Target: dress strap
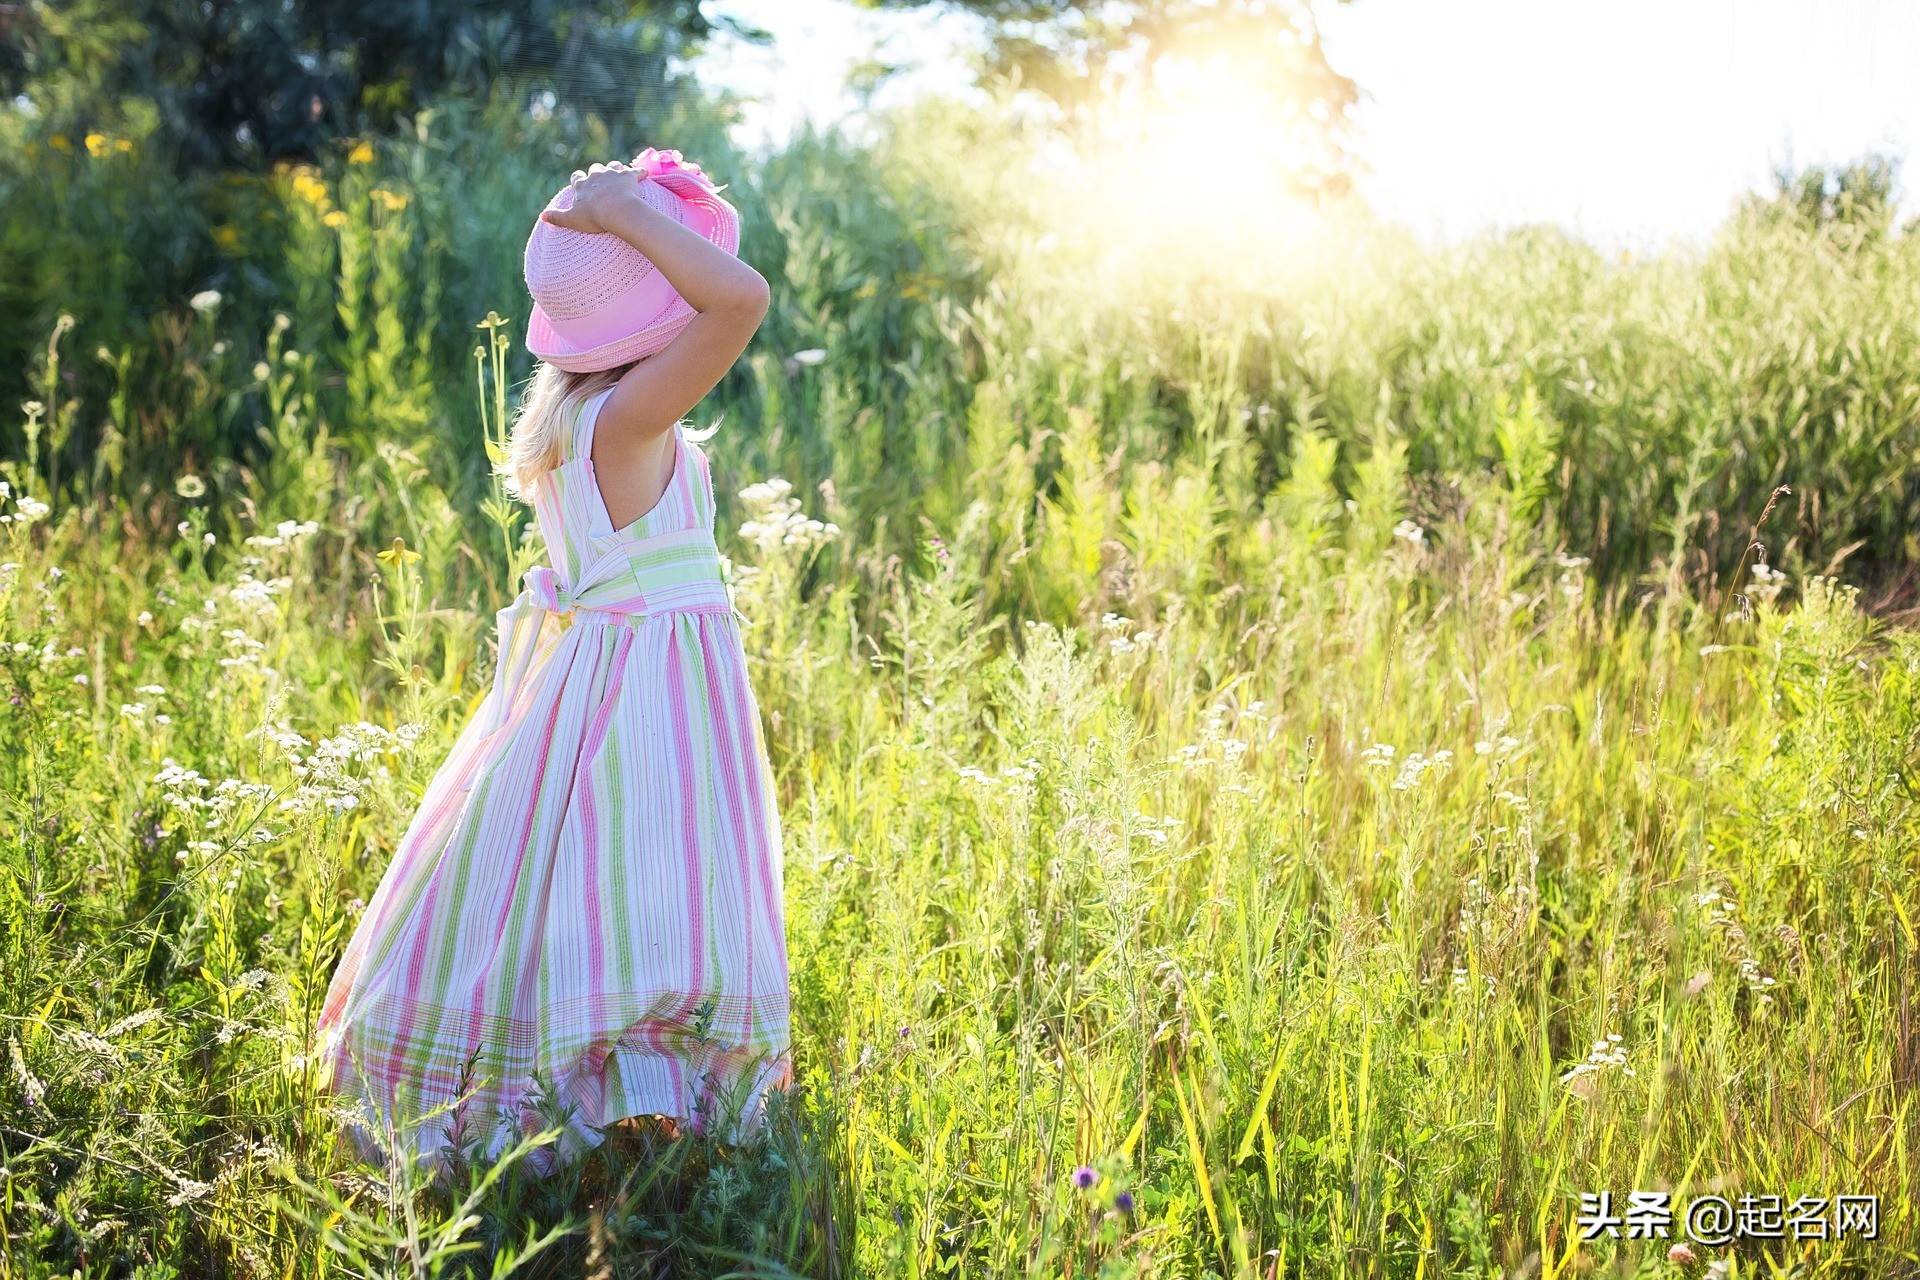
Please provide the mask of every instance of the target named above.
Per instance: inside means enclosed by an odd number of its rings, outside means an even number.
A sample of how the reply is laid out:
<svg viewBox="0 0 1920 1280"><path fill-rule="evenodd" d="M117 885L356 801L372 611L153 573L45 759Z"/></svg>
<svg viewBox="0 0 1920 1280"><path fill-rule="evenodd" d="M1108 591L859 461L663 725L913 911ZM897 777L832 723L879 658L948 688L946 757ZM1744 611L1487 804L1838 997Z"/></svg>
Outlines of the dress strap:
<svg viewBox="0 0 1920 1280"><path fill-rule="evenodd" d="M689 492L699 525L711 532L715 527L716 509L710 461L703 447L686 438L683 423L675 429L681 431L681 440L686 456L693 460L694 473L689 479Z"/></svg>
<svg viewBox="0 0 1920 1280"><path fill-rule="evenodd" d="M610 386L600 392L579 401L568 427L568 460L590 458L594 427L600 410L614 389Z"/></svg>

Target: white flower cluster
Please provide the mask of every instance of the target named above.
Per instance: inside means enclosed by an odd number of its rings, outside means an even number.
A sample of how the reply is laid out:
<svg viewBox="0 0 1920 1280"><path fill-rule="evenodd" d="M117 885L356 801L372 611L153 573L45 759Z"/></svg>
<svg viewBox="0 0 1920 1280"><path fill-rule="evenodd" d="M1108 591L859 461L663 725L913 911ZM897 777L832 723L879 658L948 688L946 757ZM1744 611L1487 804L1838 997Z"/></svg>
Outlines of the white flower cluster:
<svg viewBox="0 0 1920 1280"><path fill-rule="evenodd" d="M274 535L252 535L245 539L245 545L262 548L275 548L290 545L299 539L317 533L319 527L316 521L309 520L304 522L284 521L278 523Z"/></svg>
<svg viewBox="0 0 1920 1280"><path fill-rule="evenodd" d="M1412 790L1417 788L1428 772L1448 768L1452 758L1451 751L1443 749L1427 755L1417 752L1411 753L1402 763L1398 774L1391 785L1394 790Z"/></svg>
<svg viewBox="0 0 1920 1280"><path fill-rule="evenodd" d="M219 660L219 665L225 668L249 666L261 667L262 671L271 673L261 665L260 656L266 645L243 630L230 628L222 631L221 636L227 643L229 655Z"/></svg>
<svg viewBox="0 0 1920 1280"><path fill-rule="evenodd" d="M24 493L14 494L9 483L0 480L0 502L11 498L14 509L9 512L0 510L0 526L17 524L24 527L48 516L51 509L49 505Z"/></svg>
<svg viewBox="0 0 1920 1280"><path fill-rule="evenodd" d="M62 648L50 638L40 648L37 655L37 663L43 669L53 669L63 662L87 656L86 649L75 646ZM10 648L15 655L24 656L34 652L34 647L27 642L17 641ZM82 673L74 678L75 682L83 685L89 683L88 678Z"/></svg>
<svg viewBox="0 0 1920 1280"><path fill-rule="evenodd" d="M1248 742L1231 734L1228 727L1228 717L1234 714L1232 708L1224 703L1215 703L1207 709L1200 727L1199 741L1182 746L1168 757L1168 762L1192 769L1203 768L1212 764L1237 765L1249 747ZM1264 702L1254 702L1235 716L1235 720L1251 716L1255 720L1264 719Z"/></svg>
<svg viewBox="0 0 1920 1280"><path fill-rule="evenodd" d="M1552 561L1563 570L1557 582L1560 591L1567 604L1576 604L1583 598L1586 578L1584 572L1590 563L1589 557L1557 554Z"/></svg>
<svg viewBox="0 0 1920 1280"><path fill-rule="evenodd" d="M1413 790L1418 788L1427 773L1448 768L1453 757L1451 750L1441 749L1428 754L1413 752L1400 762L1399 770L1390 786L1395 790ZM1360 753L1359 759L1366 766L1383 769L1393 769L1397 753L1393 745L1383 742L1375 742Z"/></svg>
<svg viewBox="0 0 1920 1280"><path fill-rule="evenodd" d="M1629 1077L1635 1074L1632 1068L1627 1066L1628 1054L1622 1043L1622 1036L1616 1033L1608 1033L1602 1038L1594 1042L1586 1059L1576 1065L1560 1077L1561 1083L1569 1083L1583 1076L1602 1072L1618 1066Z"/></svg>
<svg viewBox="0 0 1920 1280"><path fill-rule="evenodd" d="M307 744L297 733L277 728L263 731L285 751L293 774L302 781L292 794L281 799L280 809L304 815L323 810L338 815L361 805L370 782L388 776L387 766L379 763L366 777L354 771L352 765L373 763L384 755L410 750L425 731L422 725L405 724L395 731L364 721L345 726L337 736L316 743L310 755L300 755L299 748Z"/></svg>
<svg viewBox="0 0 1920 1280"><path fill-rule="evenodd" d="M1762 560L1751 567L1750 574L1752 585L1749 589L1752 595L1768 604L1774 603L1787 584L1788 575L1771 567Z"/></svg>
<svg viewBox="0 0 1920 1280"><path fill-rule="evenodd" d="M1395 539L1404 541L1416 548L1427 548L1426 531L1415 522L1409 519L1400 521L1391 532Z"/></svg>
<svg viewBox="0 0 1920 1280"><path fill-rule="evenodd" d="M1747 934L1737 921L1738 908L1734 902L1725 898L1719 891L1710 889L1695 896L1695 904L1707 913L1707 928L1724 930L1729 946L1735 953L1742 978L1750 990L1758 995L1763 1005L1772 1003L1771 989L1777 985L1777 979L1764 973L1758 960L1749 947Z"/></svg>
<svg viewBox="0 0 1920 1280"><path fill-rule="evenodd" d="M1004 786L1014 793L1030 792L1034 781L1039 777L1041 766L1037 760L1029 758L1018 764L1008 763L1002 766L1001 775L997 777L975 766L964 766L958 770L958 776L964 780L986 788Z"/></svg>
<svg viewBox="0 0 1920 1280"><path fill-rule="evenodd" d="M146 723L149 709L147 702L134 702L132 703L123 703L120 708L121 716L137 724ZM154 725L163 726L171 723L172 718L168 714L155 712L150 720Z"/></svg>
<svg viewBox="0 0 1920 1280"><path fill-rule="evenodd" d="M171 757L164 757L162 769L154 775L153 782L162 789L162 800L177 812L198 814L204 821L217 825L225 823L245 806L252 807L272 796L274 788L268 784L247 782L236 778L225 778L216 784L196 770L184 767Z"/></svg>
<svg viewBox="0 0 1920 1280"><path fill-rule="evenodd" d="M791 497L792 485L782 477L773 477L740 491L739 495L754 514L738 528L740 535L763 553L775 552L784 547L813 547L837 538L841 532L837 525L803 516L799 499Z"/></svg>
<svg viewBox="0 0 1920 1280"><path fill-rule="evenodd" d="M1132 632L1133 621L1121 615L1108 612L1102 616L1101 624L1108 637L1107 643L1111 653L1122 654L1145 650L1157 634L1148 628Z"/></svg>
<svg viewBox="0 0 1920 1280"><path fill-rule="evenodd" d="M292 578L280 577L261 581L243 572L228 590L228 598L241 611L262 618L275 618L278 611L273 597L289 592L292 587Z"/></svg>

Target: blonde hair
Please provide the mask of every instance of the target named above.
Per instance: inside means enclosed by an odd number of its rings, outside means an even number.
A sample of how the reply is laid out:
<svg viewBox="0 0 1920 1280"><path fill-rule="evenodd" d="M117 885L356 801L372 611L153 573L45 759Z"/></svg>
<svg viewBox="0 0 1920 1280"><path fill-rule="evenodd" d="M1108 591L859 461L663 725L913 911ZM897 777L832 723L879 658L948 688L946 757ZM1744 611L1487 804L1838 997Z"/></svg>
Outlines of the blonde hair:
<svg viewBox="0 0 1920 1280"><path fill-rule="evenodd" d="M505 462L496 468L511 496L524 500L531 497L543 476L561 463L565 432L582 402L614 385L632 364L593 372L570 372L540 361L521 398L510 431Z"/></svg>

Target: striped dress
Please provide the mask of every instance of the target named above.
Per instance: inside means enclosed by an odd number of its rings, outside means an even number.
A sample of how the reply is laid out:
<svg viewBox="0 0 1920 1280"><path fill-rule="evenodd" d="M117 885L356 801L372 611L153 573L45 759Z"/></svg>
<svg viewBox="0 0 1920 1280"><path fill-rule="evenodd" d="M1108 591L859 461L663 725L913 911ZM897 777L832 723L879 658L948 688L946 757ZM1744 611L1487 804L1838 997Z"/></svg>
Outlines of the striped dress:
<svg viewBox="0 0 1920 1280"><path fill-rule="evenodd" d="M358 1116L347 1128L359 1141L439 1156L450 1141L489 1155L567 1112L558 1152L536 1154L535 1166L550 1169L597 1143L604 1127L626 1116L660 1114L728 1139L750 1136L763 1112L766 1091L789 1084L787 962L783 926L780 829L758 710L713 533L715 507L708 457L675 425L673 481L650 513L615 530L595 480L589 443L604 393L585 401L570 422L562 463L538 484L533 503L551 562L528 571L526 589L500 616L496 682L431 783L336 970L318 1026L318 1052L333 1089Z"/></svg>

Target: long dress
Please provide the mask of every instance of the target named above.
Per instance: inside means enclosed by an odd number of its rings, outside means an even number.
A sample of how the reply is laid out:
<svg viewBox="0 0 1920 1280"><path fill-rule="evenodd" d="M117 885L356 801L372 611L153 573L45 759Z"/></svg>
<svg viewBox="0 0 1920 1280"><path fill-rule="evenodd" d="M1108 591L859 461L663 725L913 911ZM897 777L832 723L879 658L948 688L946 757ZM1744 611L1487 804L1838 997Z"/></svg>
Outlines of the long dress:
<svg viewBox="0 0 1920 1280"><path fill-rule="evenodd" d="M590 438L604 394L586 400L568 422L561 464L538 483L533 503L551 562L528 571L525 591L500 615L496 682L430 784L336 970L318 1025L317 1052L363 1151L413 1150L434 1161L452 1144L489 1156L565 1114L561 1141L535 1154L536 1169L572 1161L621 1117L659 1114L734 1141L752 1135L764 1113L767 1091L790 1084L788 971L783 922L781 834L759 714L713 532L715 505L707 455L675 425L673 480L651 512L615 530L594 477Z"/></svg>

